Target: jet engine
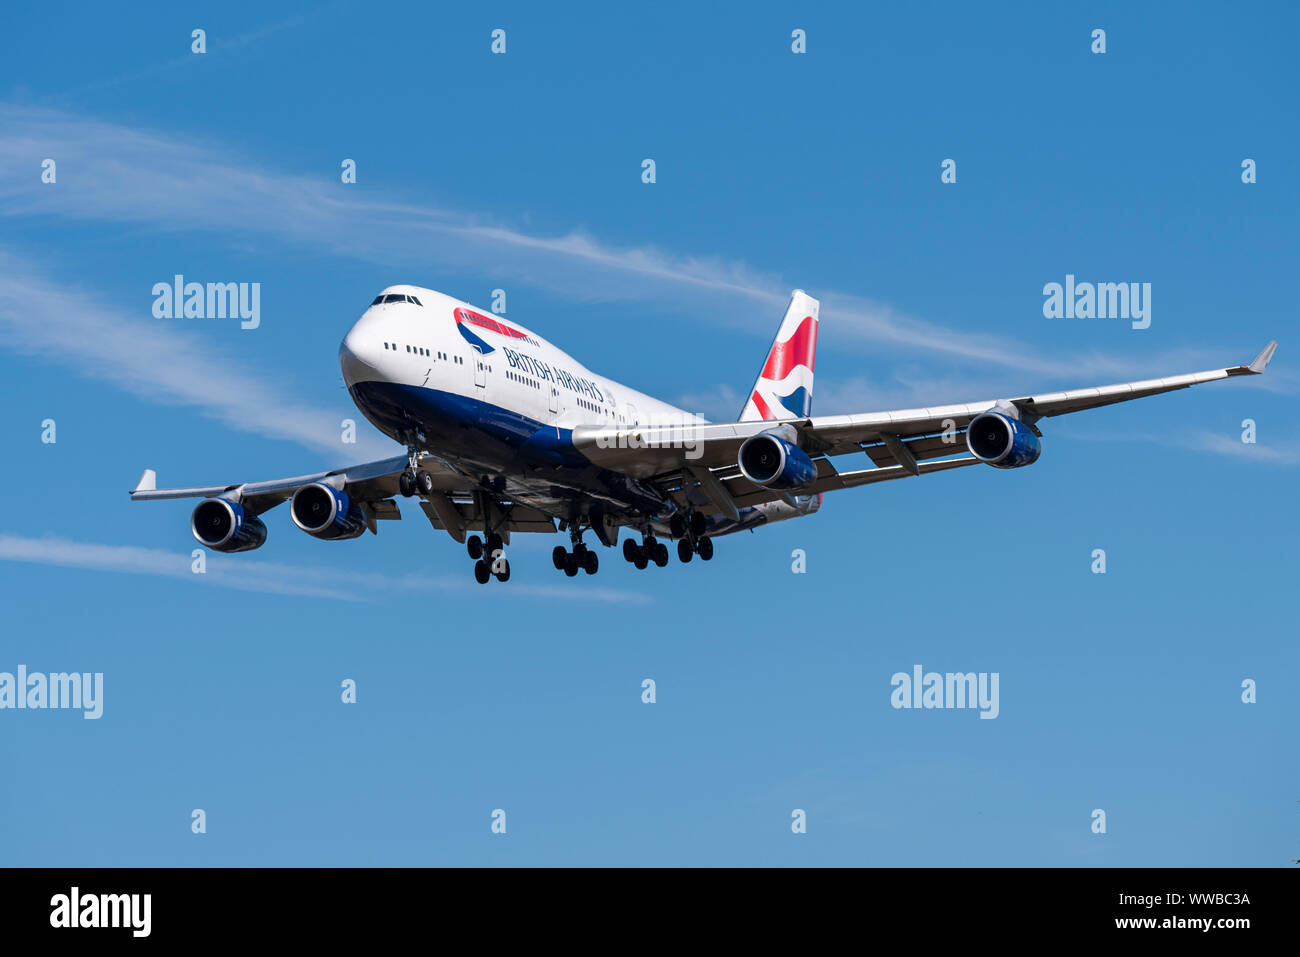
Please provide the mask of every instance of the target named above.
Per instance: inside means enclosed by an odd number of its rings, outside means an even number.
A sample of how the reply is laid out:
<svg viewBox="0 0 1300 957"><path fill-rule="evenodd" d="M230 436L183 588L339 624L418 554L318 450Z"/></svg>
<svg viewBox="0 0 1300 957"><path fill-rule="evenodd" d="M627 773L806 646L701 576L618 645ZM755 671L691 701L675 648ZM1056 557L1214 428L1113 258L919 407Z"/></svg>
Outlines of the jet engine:
<svg viewBox="0 0 1300 957"><path fill-rule="evenodd" d="M316 483L300 487L293 495L290 506L292 520L298 528L317 538L327 540L343 540L355 538L363 534L367 527L365 516L360 506L352 502L347 494L323 483Z"/></svg>
<svg viewBox="0 0 1300 957"><path fill-rule="evenodd" d="M817 468L805 452L796 445L775 432L763 432L749 438L741 445L738 456L738 465L744 477L756 485L785 490L800 489L812 483L817 478Z"/></svg>
<svg viewBox="0 0 1300 957"><path fill-rule="evenodd" d="M222 497L208 498L199 503L192 513L191 530L195 539L208 548L216 551L232 553L256 549L266 542L267 530L263 522L255 516L246 514L245 509L238 503Z"/></svg>
<svg viewBox="0 0 1300 957"><path fill-rule="evenodd" d="M988 411L976 416L969 424L966 435L968 448L973 455L981 461L998 468L1017 468L1033 464L1041 453L1041 444L1038 437L1019 420L1000 412Z"/></svg>

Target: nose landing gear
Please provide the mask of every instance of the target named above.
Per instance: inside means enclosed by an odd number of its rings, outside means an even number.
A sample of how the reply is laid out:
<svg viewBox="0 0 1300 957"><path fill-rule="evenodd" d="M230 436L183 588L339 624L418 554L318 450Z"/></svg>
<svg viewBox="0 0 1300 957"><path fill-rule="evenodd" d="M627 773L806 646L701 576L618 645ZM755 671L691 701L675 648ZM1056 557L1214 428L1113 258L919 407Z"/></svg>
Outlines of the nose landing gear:
<svg viewBox="0 0 1300 957"><path fill-rule="evenodd" d="M411 497L418 493L423 496L428 497L432 495L435 489L434 479L431 473L419 467L419 461L422 454L420 446L412 442L408 447L408 468L400 474L398 479L399 493L404 497ZM423 433L418 433L417 437L424 440Z"/></svg>

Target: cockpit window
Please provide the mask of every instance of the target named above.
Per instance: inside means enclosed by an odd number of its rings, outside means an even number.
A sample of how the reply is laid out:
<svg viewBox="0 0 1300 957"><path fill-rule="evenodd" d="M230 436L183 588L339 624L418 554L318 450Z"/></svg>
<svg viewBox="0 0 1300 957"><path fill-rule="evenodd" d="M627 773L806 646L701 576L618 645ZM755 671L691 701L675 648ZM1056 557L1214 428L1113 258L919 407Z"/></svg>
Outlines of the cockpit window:
<svg viewBox="0 0 1300 957"><path fill-rule="evenodd" d="M380 294L371 304L372 306L380 304L408 302L422 307L422 303L414 295L398 294Z"/></svg>
<svg viewBox="0 0 1300 957"><path fill-rule="evenodd" d="M407 297L409 301L417 305L422 307L422 304L418 298L413 295Z"/></svg>
<svg viewBox="0 0 1300 957"><path fill-rule="evenodd" d="M370 305L372 306L380 304L384 301L385 297L386 296L380 295L375 298Z"/></svg>

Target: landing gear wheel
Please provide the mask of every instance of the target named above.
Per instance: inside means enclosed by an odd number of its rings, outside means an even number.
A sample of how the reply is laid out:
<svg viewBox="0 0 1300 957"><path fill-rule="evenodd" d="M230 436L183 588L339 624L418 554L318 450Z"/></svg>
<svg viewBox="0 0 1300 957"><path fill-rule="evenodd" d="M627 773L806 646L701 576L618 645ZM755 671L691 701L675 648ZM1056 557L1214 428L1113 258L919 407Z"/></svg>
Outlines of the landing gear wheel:
<svg viewBox="0 0 1300 957"><path fill-rule="evenodd" d="M667 546L660 542L655 544L654 549L653 560L658 567L666 567L669 560L669 555Z"/></svg>
<svg viewBox="0 0 1300 957"><path fill-rule="evenodd" d="M421 470L416 474L415 483L417 488L421 495L428 497L432 495L434 491L434 483L433 476L425 470Z"/></svg>
<svg viewBox="0 0 1300 957"><path fill-rule="evenodd" d="M671 537L676 538L680 538L684 536L686 529L686 522L684 517L680 514L675 514L671 516L669 523Z"/></svg>
<svg viewBox="0 0 1300 957"><path fill-rule="evenodd" d="M486 548L486 552L489 558L494 556L496 552L504 547L504 543L501 537L497 533L492 533L487 537Z"/></svg>
<svg viewBox="0 0 1300 957"><path fill-rule="evenodd" d="M690 517L690 530L693 536L699 538L703 536L707 528L707 522L704 515L698 512L693 512Z"/></svg>
<svg viewBox="0 0 1300 957"><path fill-rule="evenodd" d="M704 537L699 540L696 544L696 552L703 561L709 561L713 557L714 551L714 547L710 538Z"/></svg>
<svg viewBox="0 0 1300 957"><path fill-rule="evenodd" d="M679 559L683 564L688 563L692 560L693 552L690 541L687 539L683 538L678 540L677 545L677 551Z"/></svg>
<svg viewBox="0 0 1300 957"><path fill-rule="evenodd" d="M588 575L594 575L598 572L599 560L598 554L594 551L586 550L581 557L581 561L583 569Z"/></svg>
<svg viewBox="0 0 1300 957"><path fill-rule="evenodd" d="M629 538L624 540L622 548L622 552L624 559L630 563L634 562L635 560L638 547L633 539Z"/></svg>
<svg viewBox="0 0 1300 957"><path fill-rule="evenodd" d="M399 477L399 493L404 497L412 497L415 493L415 478L409 470L401 473Z"/></svg>
<svg viewBox="0 0 1300 957"><path fill-rule="evenodd" d="M483 554L483 547L481 539L476 535L470 535L466 542L466 546L469 557L476 560L481 558Z"/></svg>
<svg viewBox="0 0 1300 957"><path fill-rule="evenodd" d="M632 562L638 570L644 570L648 564L648 559L645 548L639 546L635 546L635 552Z"/></svg>
<svg viewBox="0 0 1300 957"><path fill-rule="evenodd" d="M491 576L491 572L487 563L481 559L474 564L474 574L476 581L480 584L486 584L489 580Z"/></svg>
<svg viewBox="0 0 1300 957"><path fill-rule="evenodd" d="M510 566L508 560L502 559L501 564L501 570L493 572L499 581L500 582L504 583L509 581L510 577Z"/></svg>
<svg viewBox="0 0 1300 957"><path fill-rule="evenodd" d="M579 570L579 562L577 556L569 552L566 557L564 568L565 576L572 577L576 576Z"/></svg>
<svg viewBox="0 0 1300 957"><path fill-rule="evenodd" d="M557 570L564 570L568 553L566 549L562 546L555 546L552 553L553 563Z"/></svg>

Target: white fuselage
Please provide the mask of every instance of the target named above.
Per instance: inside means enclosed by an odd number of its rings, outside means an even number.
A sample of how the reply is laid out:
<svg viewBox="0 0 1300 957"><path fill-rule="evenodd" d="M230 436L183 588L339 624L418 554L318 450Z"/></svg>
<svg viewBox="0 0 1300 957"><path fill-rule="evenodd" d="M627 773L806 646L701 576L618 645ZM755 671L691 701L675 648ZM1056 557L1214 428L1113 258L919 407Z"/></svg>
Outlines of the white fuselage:
<svg viewBox="0 0 1300 957"><path fill-rule="evenodd" d="M364 382L375 382L432 390L480 402L547 426L571 429L581 425L631 426L648 423L702 421L677 407L598 374L538 334L517 323L426 288L396 284L384 290L379 299L401 294L419 301L378 302L367 309L345 337L339 353L344 381L350 389ZM457 319L460 312L498 324L513 334L502 334L487 326ZM374 423L401 442L390 421ZM458 330L464 328L484 345L478 347Z"/></svg>

